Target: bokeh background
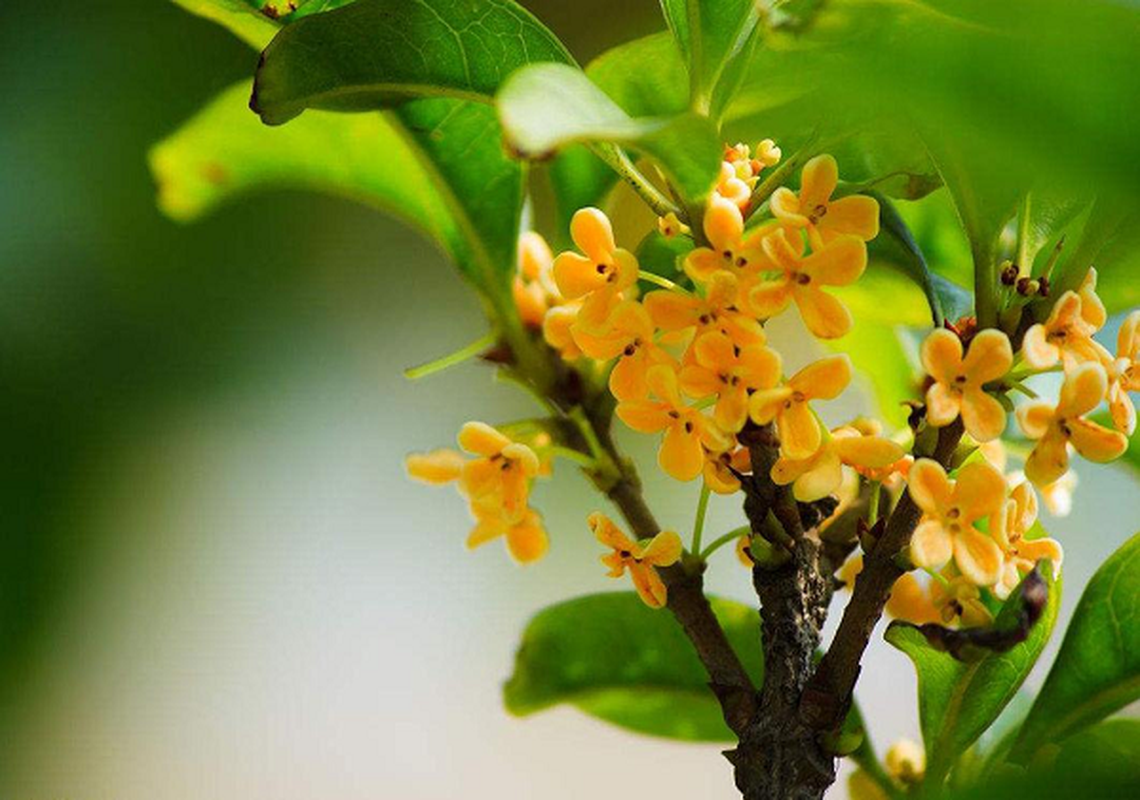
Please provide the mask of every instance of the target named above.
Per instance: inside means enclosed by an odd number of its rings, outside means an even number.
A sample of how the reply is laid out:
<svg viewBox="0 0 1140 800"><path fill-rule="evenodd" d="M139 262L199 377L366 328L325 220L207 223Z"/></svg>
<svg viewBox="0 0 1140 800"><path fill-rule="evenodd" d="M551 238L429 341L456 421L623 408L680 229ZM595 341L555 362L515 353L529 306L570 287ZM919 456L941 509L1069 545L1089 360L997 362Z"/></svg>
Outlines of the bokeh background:
<svg viewBox="0 0 1140 800"><path fill-rule="evenodd" d="M401 368L459 347L483 332L479 307L432 245L391 219L343 201L291 193L251 196L188 228L158 214L144 153L220 90L253 70L255 56L226 32L161 0L101 0L95 4L8 3L0 31L0 502L0 797L183 800L206 798L582 798L648 790L655 798L734 797L729 770L715 748L636 738L565 709L516 720L501 709L497 687L509 675L516 637L531 614L552 601L610 588L583 520L599 501L571 468L536 492L555 540L549 558L525 570L512 564L497 544L465 552L466 511L452 494L405 482L403 454L447 443L466 419L504 420L533 413L526 399L473 365L413 385L402 380ZM1140 503L1132 481L1120 471L1084 469L1075 512L1049 525L1067 549L1063 622L1095 565L1132 533ZM584 60L621 40L661 28L653 0L526 3ZM906 659L879 641L871 650L859 694L880 750L900 735L918 738L912 673ZM650 475L649 495L662 519L677 527L689 524L697 491ZM713 590L748 602L747 576L726 550L710 571ZM794 323L776 333L794 364L811 356ZM725 530L740 519L732 501L714 502L710 527ZM649 443L626 440L650 464Z"/></svg>

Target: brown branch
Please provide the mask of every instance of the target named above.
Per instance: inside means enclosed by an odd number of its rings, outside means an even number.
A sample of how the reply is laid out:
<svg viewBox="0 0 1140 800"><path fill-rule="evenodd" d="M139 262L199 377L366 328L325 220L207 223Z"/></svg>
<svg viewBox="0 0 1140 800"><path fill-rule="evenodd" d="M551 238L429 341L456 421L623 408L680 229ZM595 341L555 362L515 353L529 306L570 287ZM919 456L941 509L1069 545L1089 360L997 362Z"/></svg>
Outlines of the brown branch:
<svg viewBox="0 0 1140 800"><path fill-rule="evenodd" d="M859 674L861 659L896 581L905 572L894 560L909 547L912 535L922 513L907 491L902 496L887 522L883 535L875 546L864 558L864 567L855 582L854 589L832 643L805 692L801 707L802 714L814 728L833 731L841 724L851 703L852 693ZM939 430L936 444L930 456L944 466L948 465L964 431L959 420Z"/></svg>
<svg viewBox="0 0 1140 800"><path fill-rule="evenodd" d="M739 658L729 642L703 590L703 565L680 563L657 571L668 588L667 606L690 640L709 676L710 686L720 703L725 720L731 730L740 735L754 714L757 690ZM606 430L598 430L599 438L622 467L622 477L605 491L621 512L637 539L654 537L661 529L644 499L639 481L631 465L623 463Z"/></svg>

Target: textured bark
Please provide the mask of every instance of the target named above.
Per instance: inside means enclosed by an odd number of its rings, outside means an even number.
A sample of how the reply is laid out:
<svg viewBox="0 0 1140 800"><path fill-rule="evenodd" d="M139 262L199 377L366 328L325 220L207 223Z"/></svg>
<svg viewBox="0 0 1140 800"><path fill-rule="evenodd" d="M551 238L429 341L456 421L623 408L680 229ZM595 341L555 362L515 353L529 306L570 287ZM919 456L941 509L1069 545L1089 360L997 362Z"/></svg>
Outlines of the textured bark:
<svg viewBox="0 0 1140 800"><path fill-rule="evenodd" d="M753 584L761 602L761 618L765 656L765 675L756 712L740 738L739 747L729 756L735 768L736 785L746 800L815 800L835 781L835 759L820 745L818 734L802 719L799 711L804 688L812 673L812 663L832 593L831 569L821 557L821 548L814 531L804 531L803 517L788 487L778 487L767 478L779 450L771 426L749 427L742 435L750 450L754 475L747 489L745 508L754 533L771 532L769 514L779 523L791 556L778 566L757 564L753 570Z"/></svg>

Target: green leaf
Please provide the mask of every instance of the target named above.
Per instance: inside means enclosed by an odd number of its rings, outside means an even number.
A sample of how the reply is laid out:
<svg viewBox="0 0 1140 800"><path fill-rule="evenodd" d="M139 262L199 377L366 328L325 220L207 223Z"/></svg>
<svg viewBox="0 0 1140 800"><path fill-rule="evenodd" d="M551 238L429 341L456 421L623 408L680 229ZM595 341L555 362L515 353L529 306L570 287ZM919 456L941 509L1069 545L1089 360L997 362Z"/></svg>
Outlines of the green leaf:
<svg viewBox="0 0 1140 800"><path fill-rule="evenodd" d="M918 676L920 721L928 760L928 779L938 785L956 759L990 726L1016 694L1038 658L1054 627L1061 594L1061 582L1052 580L1050 568L1043 569L1048 590L1048 604L1025 640L1004 652L988 652L977 660L966 663L934 648L916 626L893 622L886 632L886 640L907 655L913 661ZM994 622L997 628L1013 624L1021 610L1021 595L1015 591Z"/></svg>
<svg viewBox="0 0 1140 800"><path fill-rule="evenodd" d="M535 18L511 0L361 0L337 10L303 18L283 29L265 50L257 75L251 105L268 125L284 124L309 107L341 111L361 111L387 107L412 97L443 97L487 101L511 72L525 64L543 61L575 63L561 43Z"/></svg>
<svg viewBox="0 0 1140 800"><path fill-rule="evenodd" d="M230 194L262 187L304 185L351 196L380 205L418 225L443 246L462 271L503 314L510 313L509 284L513 271L523 192L523 170L502 151L497 121L490 105L443 98L416 99L380 116L349 118L317 113L286 133L255 132L236 107L236 87L232 89L154 153L151 160L163 191L160 201L168 212L187 219L204 212ZM305 14L344 4L338 0L313 0L288 17L274 21L233 0L194 3L194 8L242 36L248 19L274 30ZM364 5L381 12L386 5L364 0L350 7L309 18L288 27L311 26ZM429 9L424 0L403 7ZM487 24L504 19L488 13ZM225 125L223 130L207 130L210 124ZM494 6L513 7L502 1Z"/></svg>
<svg viewBox="0 0 1140 800"><path fill-rule="evenodd" d="M172 0L178 5L191 13L218 23L229 30L248 44L259 50L266 46L279 29L279 25L259 11L253 4L242 0Z"/></svg>
<svg viewBox="0 0 1140 800"><path fill-rule="evenodd" d="M1077 288L1087 273L1090 266L1096 266L1098 273L1097 292L1111 314L1140 306L1140 283L1134 279L1140 268L1140 227L1133 224L1134 214L1125 198L1105 195L1096 201L1081 232L1067 245L1055 277L1055 285L1058 293Z"/></svg>
<svg viewBox="0 0 1140 800"><path fill-rule="evenodd" d="M573 144L605 145L610 143L630 147L654 159L681 193L688 198L701 198L711 190L719 169L723 149L715 128L707 119L688 113L669 117L631 118L581 71L568 65L536 64L519 70L506 81L497 97L500 119L509 146L524 158L546 159L561 148ZM597 150L605 160L616 159L616 155L603 147Z"/></svg>
<svg viewBox="0 0 1140 800"><path fill-rule="evenodd" d="M461 237L419 158L394 121L378 114L350 117L318 111L284 128L266 128L248 110L249 81L241 81L225 90L178 131L151 149L149 162L159 188L159 206L168 216L183 222L194 221L237 196L268 189L309 189L343 195L398 214L422 229L454 255L461 249Z"/></svg>
<svg viewBox="0 0 1140 800"><path fill-rule="evenodd" d="M1096 572L1086 587L1075 610L1056 659L1022 729L1011 755L1014 761L1025 764L1043 744L1056 742L1102 719L1140 697L1140 538L1138 533L1112 555Z"/></svg>
<svg viewBox="0 0 1140 800"><path fill-rule="evenodd" d="M690 106L698 112L707 113L712 109L716 94L719 107L725 105L741 76L737 74L751 54L752 36L759 20L759 3L754 0L660 0L666 21L689 65L690 85ZM723 81L730 85L722 92L717 92Z"/></svg>
<svg viewBox="0 0 1140 800"><path fill-rule="evenodd" d="M719 705L708 685L708 677L685 634L667 612L649 609L632 591L585 596L547 608L530 621L524 633L512 676L503 688L506 708L516 715L526 715L566 702L610 723L642 733L691 741L735 741L722 718ZM757 611L739 603L715 598L710 601L731 643L758 686L763 675Z"/></svg>
<svg viewBox="0 0 1140 800"><path fill-rule="evenodd" d="M1126 781L1134 787L1140 785L1140 719L1125 719L1121 718L1104 721L1081 732L1064 741L1051 770L1054 774L1071 775L1089 774L1112 775Z"/></svg>
<svg viewBox="0 0 1140 800"><path fill-rule="evenodd" d="M890 264L916 283L922 290L931 311L932 325L940 327L944 318L944 311L941 297L936 288L925 257L906 224L893 205L886 197L874 192L869 192L880 204L880 234L868 244L868 255L870 260Z"/></svg>
<svg viewBox="0 0 1140 800"><path fill-rule="evenodd" d="M586 75L629 115L634 117L675 115L685 111L687 100L684 89L687 84L686 67L671 36L667 32L641 38L618 46L600 55L586 67ZM571 146L561 151L550 164L550 176L556 206L559 232L567 232L572 213L585 206L605 206L604 200L618 180L618 175L585 146Z"/></svg>

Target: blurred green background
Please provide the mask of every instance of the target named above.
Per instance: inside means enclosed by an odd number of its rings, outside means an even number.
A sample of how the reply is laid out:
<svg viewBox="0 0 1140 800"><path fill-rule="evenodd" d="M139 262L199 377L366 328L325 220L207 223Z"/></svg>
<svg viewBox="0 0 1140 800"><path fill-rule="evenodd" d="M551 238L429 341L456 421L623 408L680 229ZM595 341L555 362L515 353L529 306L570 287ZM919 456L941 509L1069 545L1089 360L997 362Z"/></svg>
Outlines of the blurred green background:
<svg viewBox="0 0 1140 800"><path fill-rule="evenodd" d="M519 722L501 710L498 693L524 620L545 603L608 587L582 519L598 502L570 468L537 491L555 541L550 558L533 568L517 569L495 545L465 553L466 510L451 494L405 483L401 462L405 452L446 444L467 418L505 419L531 413L527 400L473 365L409 386L399 370L468 342L482 332L479 305L432 246L393 220L343 201L288 192L249 197L190 227L175 225L157 212L145 152L225 86L251 73L257 57L227 32L159 0L106 0L85 9L25 1L6 9L0 42L5 88L0 98L0 443L0 796L102 798L583 797L652 786L657 797L732 796L730 773L716 749L634 738L565 710ZM1130 534L1140 503L1127 477L1102 469L1084 483L1073 516L1050 525L1067 549L1067 613L1095 564ZM656 2L526 2L584 60L621 40L661 29ZM879 743L916 732L911 671L902 656L877 643L861 693ZM687 525L697 490L654 479L649 491L664 520ZM748 600L747 578L726 552L711 580L716 590ZM733 525L736 509L726 501L713 508L713 524ZM782 334L793 360L807 355L791 325Z"/></svg>

